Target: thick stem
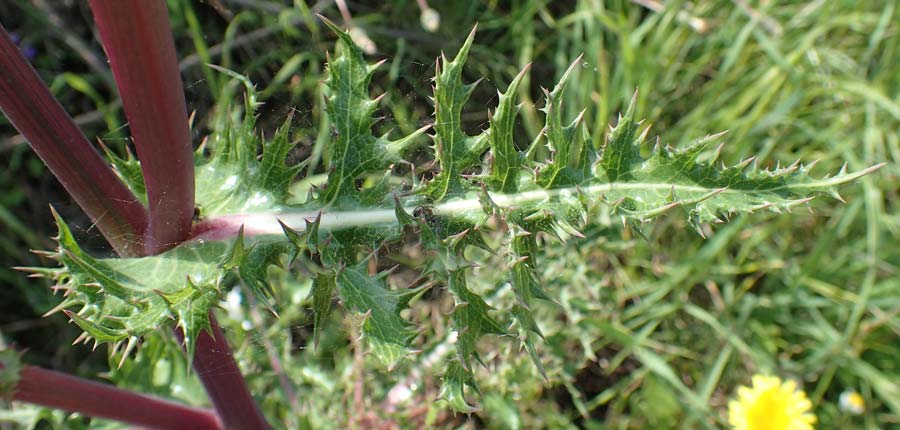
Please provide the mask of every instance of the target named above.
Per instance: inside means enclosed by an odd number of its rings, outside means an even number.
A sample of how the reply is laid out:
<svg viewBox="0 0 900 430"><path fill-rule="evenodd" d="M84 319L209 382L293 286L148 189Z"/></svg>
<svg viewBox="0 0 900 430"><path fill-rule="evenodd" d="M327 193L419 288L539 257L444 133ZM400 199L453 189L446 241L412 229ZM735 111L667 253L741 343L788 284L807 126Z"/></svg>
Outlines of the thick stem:
<svg viewBox="0 0 900 430"><path fill-rule="evenodd" d="M141 163L148 196L150 220L145 240L145 253L156 254L172 247L188 238L192 222L194 206L194 166L189 127L174 43L171 32L165 0L90 0L90 5L113 71ZM229 430L260 430L270 428L252 398L224 336L214 319L210 316L214 337L203 331L196 342L193 364L224 427ZM176 334L184 336L177 328Z"/></svg>
<svg viewBox="0 0 900 430"><path fill-rule="evenodd" d="M11 122L28 141L33 149L119 254L132 257L141 253L140 239L147 227L148 222L146 210L130 190L123 184L78 128L13 42L4 28L0 24L0 107Z"/></svg>
<svg viewBox="0 0 900 430"><path fill-rule="evenodd" d="M136 393L57 372L30 366L25 366L20 373L20 378L12 398L16 400L69 411L76 411L90 416L104 418L140 426L147 429L172 430L215 430L223 428L215 414L210 411L189 407L165 400Z"/></svg>
<svg viewBox="0 0 900 430"><path fill-rule="evenodd" d="M245 381L238 367L225 337L213 314L209 313L209 317L212 334L202 331L196 340L193 367L204 386L213 405L226 430L264 430L272 428L267 422L251 396ZM175 332L181 342L184 343L184 333L176 327Z"/></svg>
<svg viewBox="0 0 900 430"><path fill-rule="evenodd" d="M148 254L157 254L178 244L187 238L191 226L194 206L194 169L190 130L175 48L165 0L90 0L90 5L117 84L132 136L140 159L146 187L149 207L149 226L145 235L145 248Z"/></svg>
<svg viewBox="0 0 900 430"><path fill-rule="evenodd" d="M90 5L113 71L142 166L149 202L149 221L147 212L90 145L21 54L4 29L0 29L0 107L101 230L119 254L125 256L156 254L183 242L190 233L194 206L194 170L190 131L174 45L169 24L165 0L91 0ZM183 429L220 428L214 418L204 426L191 426L184 416L190 409L162 411L156 406L173 408L177 405L96 384L90 385L83 381L52 372L29 368L29 375L23 375L22 400L155 428ZM270 428L253 401L216 320L210 318L215 338L204 332L198 337L194 364L226 430L258 430ZM50 380L67 389L56 389L51 393L44 390ZM143 234L143 247L138 245Z"/></svg>

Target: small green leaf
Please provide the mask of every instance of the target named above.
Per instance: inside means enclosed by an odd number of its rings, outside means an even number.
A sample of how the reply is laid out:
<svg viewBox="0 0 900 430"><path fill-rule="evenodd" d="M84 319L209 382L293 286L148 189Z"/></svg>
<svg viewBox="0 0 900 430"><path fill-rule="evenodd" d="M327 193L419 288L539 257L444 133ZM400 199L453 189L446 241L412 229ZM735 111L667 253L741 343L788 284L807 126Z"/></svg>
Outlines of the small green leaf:
<svg viewBox="0 0 900 430"><path fill-rule="evenodd" d="M474 27L452 62L442 55L434 82L435 126L435 147L436 159L441 170L428 185L425 191L434 201L441 201L449 194L458 193L464 190L462 175L463 171L476 165L480 160L481 155L489 144L484 134L474 137L467 136L462 129L461 115L463 107L480 81L470 84L462 84L462 71L474 39L476 29Z"/></svg>
<svg viewBox="0 0 900 430"><path fill-rule="evenodd" d="M291 166L285 164L287 156L294 145L289 138L293 114L291 113L280 128L276 132L272 139L264 145L262 157L260 163L259 182L260 188L271 191L274 196L281 203L288 195L288 190L291 183L303 166L302 164Z"/></svg>
<svg viewBox="0 0 900 430"><path fill-rule="evenodd" d="M637 92L635 92L624 115L620 115L617 123L610 133L608 141L602 150L600 165L610 182L633 179L632 170L641 160L640 147L644 136L637 136L638 124L634 121Z"/></svg>
<svg viewBox="0 0 900 430"><path fill-rule="evenodd" d="M290 244L280 240L260 240L253 244L245 253L239 264L238 271L241 278L262 303L272 312L277 314L275 310L273 300L277 296L269 283L268 267L273 266L282 267L281 257L292 252L293 248Z"/></svg>
<svg viewBox="0 0 900 430"><path fill-rule="evenodd" d="M492 158L490 180L494 189L506 193L514 192L517 188L518 176L521 172L522 158L513 140L515 121L519 108L515 103L519 86L523 78L530 68L530 63L511 82L506 92L500 95L497 109L490 118L490 127L487 132Z"/></svg>
<svg viewBox="0 0 900 430"><path fill-rule="evenodd" d="M202 331L212 332L209 320L209 312L211 308L217 304L219 298L216 291L208 290L203 290L195 287L189 278L187 281L189 288L187 288L189 296L176 303L184 303L180 306L175 306L175 311L178 322L177 326L181 328L184 334L184 347L187 352L188 362L189 365L193 363L193 359L196 348L196 340Z"/></svg>
<svg viewBox="0 0 900 430"><path fill-rule="evenodd" d="M239 230L237 236L225 255L225 257L221 264L224 269L230 270L239 267L241 262L246 257L246 252L244 242L244 226L242 225Z"/></svg>
<svg viewBox="0 0 900 430"><path fill-rule="evenodd" d="M454 411L461 413L471 413L479 410L467 402L465 398L465 386L469 386L478 391L472 374L463 367L459 361L453 360L448 363L442 378L442 383L439 398L447 402Z"/></svg>
<svg viewBox="0 0 900 430"><path fill-rule="evenodd" d="M74 322L91 338L95 340L95 345L99 343L114 343L127 338L127 333L125 330L112 328L98 324L79 315L73 312L67 310L63 312Z"/></svg>
<svg viewBox="0 0 900 430"><path fill-rule="evenodd" d="M334 128L327 150L329 174L327 184L316 199L323 206L354 207L365 201L384 202L386 189L357 189L356 181L364 175L370 174L383 175L393 163L401 160L401 155L427 128L423 128L404 138L394 141L373 136L371 129L376 121L373 117L381 97L371 100L368 88L372 75L381 63L367 66L361 50L353 41L350 35L323 17L323 21L338 37L339 52L328 60L328 78L322 82L329 88L326 103L329 120Z"/></svg>
<svg viewBox="0 0 900 430"><path fill-rule="evenodd" d="M173 323L186 331L186 344L192 342L201 329L207 327L209 310L218 302L219 293L218 286L227 271L218 263L226 253L227 245L221 242L191 242L153 257L95 259L84 253L74 240L67 225L57 216L59 249L58 258L65 270L58 272L54 277L63 290L67 291L67 297L54 311L63 310L84 332L83 340L92 339L97 343L119 344L155 331L159 328ZM79 308L76 313L70 308Z"/></svg>
<svg viewBox="0 0 900 430"><path fill-rule="evenodd" d="M679 394L654 374L651 373L644 377L639 391L629 399L634 412L645 418L647 423L654 428L661 429L675 429L681 420L682 412L682 403L678 401Z"/></svg>
<svg viewBox="0 0 900 430"><path fill-rule="evenodd" d="M116 173L141 202L146 206L147 202L146 189L140 163L134 156L128 147L125 148L126 154L125 158L120 157L108 147L101 142L100 145L106 156L113 166Z"/></svg>
<svg viewBox="0 0 900 430"><path fill-rule="evenodd" d="M313 303L314 321L314 347L318 348L321 331L327 318L330 313L336 284L335 278L332 274L324 273L319 273L314 280L309 294L312 298Z"/></svg>
<svg viewBox="0 0 900 430"><path fill-rule="evenodd" d="M357 266L345 267L337 272L336 283L340 297L346 308L364 316L362 324L362 333L372 352L388 369L393 369L399 361L407 357L409 353L409 342L417 333L411 328L411 324L400 316L403 294L397 291L389 290L385 285L383 277L366 275L366 263Z"/></svg>
<svg viewBox="0 0 900 430"><path fill-rule="evenodd" d="M461 362L464 368L471 371L471 363L473 358L480 361L477 351L477 342L482 336L491 334L498 335L506 334L504 328L491 317L488 313L492 308L478 295L467 289L464 269L450 271L448 286L455 299L455 306L452 312L453 325L458 337L457 347Z"/></svg>
<svg viewBox="0 0 900 430"><path fill-rule="evenodd" d="M579 183L586 178L587 161L582 155L584 148L576 142L577 129L581 123L584 112L580 114L568 125L563 125L562 112L562 100L565 89L576 67L581 64L581 55L568 68L552 91L546 93L546 105L543 109L546 115L546 123L543 133L552 152L552 159L545 165L539 167L536 182L542 186L547 187L571 185Z"/></svg>
<svg viewBox="0 0 900 430"><path fill-rule="evenodd" d="M495 425L488 428L502 428L506 430L518 430L522 429L522 418L519 414L519 400L504 393L488 393L484 395L483 406L484 411L483 416L487 417L490 423Z"/></svg>

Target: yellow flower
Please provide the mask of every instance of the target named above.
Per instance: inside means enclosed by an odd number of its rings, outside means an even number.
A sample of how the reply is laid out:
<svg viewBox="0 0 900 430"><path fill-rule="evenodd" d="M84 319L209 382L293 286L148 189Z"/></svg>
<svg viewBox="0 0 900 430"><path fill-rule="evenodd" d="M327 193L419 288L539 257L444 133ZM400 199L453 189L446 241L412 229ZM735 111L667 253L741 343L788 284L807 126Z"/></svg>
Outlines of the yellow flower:
<svg viewBox="0 0 900 430"><path fill-rule="evenodd" d="M737 391L737 398L729 402L728 411L729 424L736 430L813 430L816 419L815 415L810 412L812 405L804 392L797 389L796 383L792 381L783 382L777 377L771 376L755 375L752 379L752 387L739 387Z"/></svg>

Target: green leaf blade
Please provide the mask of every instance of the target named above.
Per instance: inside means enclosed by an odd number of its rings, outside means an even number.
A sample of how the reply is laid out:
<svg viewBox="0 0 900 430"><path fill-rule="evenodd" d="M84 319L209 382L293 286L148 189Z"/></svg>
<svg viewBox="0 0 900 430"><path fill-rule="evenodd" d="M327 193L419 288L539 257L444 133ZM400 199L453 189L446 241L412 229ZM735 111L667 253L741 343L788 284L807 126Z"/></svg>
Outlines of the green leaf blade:
<svg viewBox="0 0 900 430"><path fill-rule="evenodd" d="M370 65L366 64L362 51L353 41L351 35L323 17L323 21L338 37L338 53L328 59L328 77L324 82L329 91L326 100L326 109L333 128L330 145L327 146L329 175L327 184L316 199L321 206L351 207L374 199L367 194L376 194L380 201L384 195L376 191L356 189L356 180L364 175L385 173L393 163L400 160L400 153L410 145L412 136L393 142L374 136L371 129L376 121L373 115L377 109L380 98L372 99L368 96L369 86L373 73L383 62ZM421 134L424 129L412 134Z"/></svg>
<svg viewBox="0 0 900 430"><path fill-rule="evenodd" d="M519 87L526 74L530 69L530 63L515 77L508 87L505 93L500 94L497 110L490 118L490 127L487 132L492 158L491 164L490 181L495 189L507 193L515 191L520 170L522 164L521 157L514 142L514 132L515 120L519 109L515 102Z"/></svg>
<svg viewBox="0 0 900 430"><path fill-rule="evenodd" d="M434 82L435 126L435 145L436 159L441 170L428 185L424 192L435 201L441 201L449 195L460 193L466 188L461 175L464 170L477 164L483 150L488 144L484 135L473 137L466 135L460 126L463 107L480 81L470 84L462 84L462 69L467 59L474 39L476 28L473 29L453 60L449 61L442 55Z"/></svg>
<svg viewBox="0 0 900 430"><path fill-rule="evenodd" d="M416 333L411 327L411 324L400 316L402 295L396 291L389 290L384 284L383 278L367 276L365 264L339 270L335 279L339 294L346 308L363 316L362 333L369 346L372 353L390 370L410 354L409 343Z"/></svg>

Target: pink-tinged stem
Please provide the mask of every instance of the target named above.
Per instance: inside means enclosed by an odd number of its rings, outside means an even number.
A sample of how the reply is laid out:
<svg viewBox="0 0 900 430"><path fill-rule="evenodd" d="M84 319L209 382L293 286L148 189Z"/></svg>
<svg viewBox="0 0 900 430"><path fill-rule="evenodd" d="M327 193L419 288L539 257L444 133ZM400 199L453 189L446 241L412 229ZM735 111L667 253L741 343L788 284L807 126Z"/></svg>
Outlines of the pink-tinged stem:
<svg viewBox="0 0 900 430"><path fill-rule="evenodd" d="M153 256L186 240L191 227L194 205L194 169L191 137L181 78L165 0L90 0L90 6L112 69L141 164L147 191L149 210L149 226L145 235L145 251Z"/></svg>
<svg viewBox="0 0 900 430"><path fill-rule="evenodd" d="M20 378L12 397L16 400L68 411L76 411L89 416L109 419L139 426L146 429L173 430L218 430L223 428L215 414L207 410L189 407L163 399L136 393L57 372L26 365L20 372Z"/></svg>
<svg viewBox="0 0 900 430"><path fill-rule="evenodd" d="M147 211L128 188L123 184L78 128L13 42L6 30L0 24L0 108L77 203L87 214L108 241L120 255L133 256L142 253L140 240L148 225Z"/></svg>
<svg viewBox="0 0 900 430"><path fill-rule="evenodd" d="M244 379L234 359L226 339L212 312L209 316L212 334L202 330L196 341L193 368L203 384L225 429L230 430L266 430L272 428L267 422L251 396ZM176 328L176 334L183 343L183 332Z"/></svg>

